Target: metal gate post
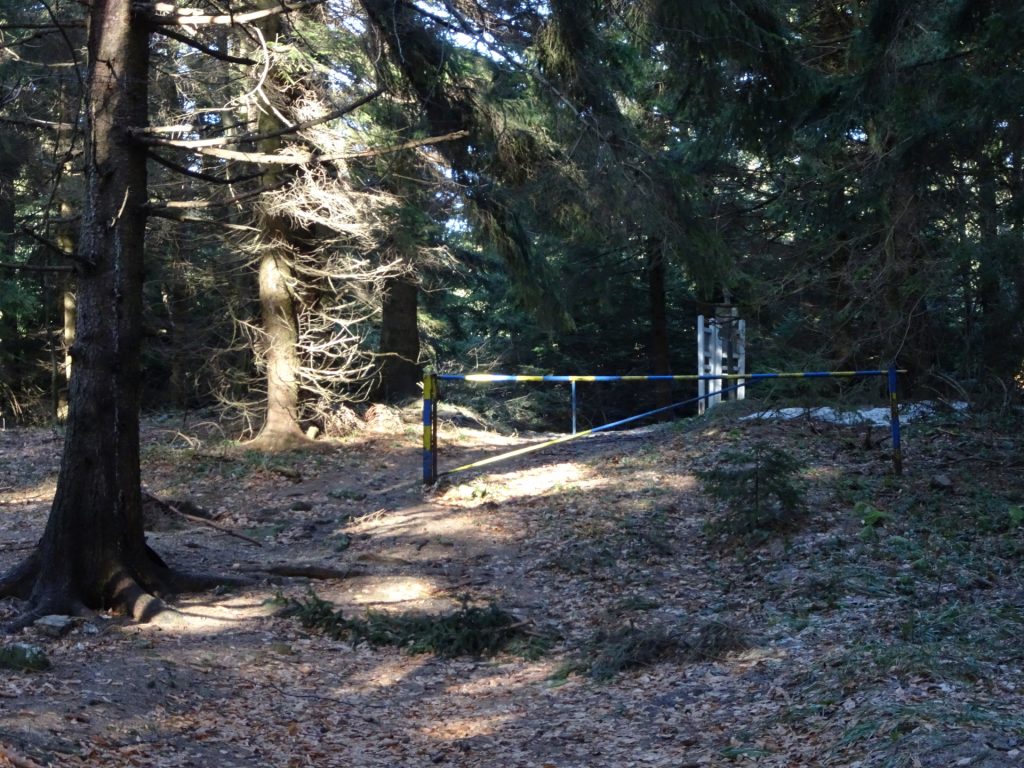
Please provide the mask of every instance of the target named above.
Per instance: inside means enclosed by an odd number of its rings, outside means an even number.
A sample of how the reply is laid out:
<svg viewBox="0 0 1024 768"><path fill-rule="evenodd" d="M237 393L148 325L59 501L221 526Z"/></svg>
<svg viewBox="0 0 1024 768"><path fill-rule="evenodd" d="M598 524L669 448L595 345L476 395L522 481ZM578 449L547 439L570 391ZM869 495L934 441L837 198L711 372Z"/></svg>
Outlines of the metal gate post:
<svg viewBox="0 0 1024 768"><path fill-rule="evenodd" d="M429 371L424 374L423 387L423 483L430 486L437 481L437 401L439 397L439 391L437 375Z"/></svg>
<svg viewBox="0 0 1024 768"><path fill-rule="evenodd" d="M892 459L895 474L899 477L902 473L901 432L897 396L897 368L893 363L888 370L888 389L890 401L890 419L892 439Z"/></svg>
<svg viewBox="0 0 1024 768"><path fill-rule="evenodd" d="M572 434L577 434L577 399L576 382L574 379L571 383L571 397L572 419Z"/></svg>

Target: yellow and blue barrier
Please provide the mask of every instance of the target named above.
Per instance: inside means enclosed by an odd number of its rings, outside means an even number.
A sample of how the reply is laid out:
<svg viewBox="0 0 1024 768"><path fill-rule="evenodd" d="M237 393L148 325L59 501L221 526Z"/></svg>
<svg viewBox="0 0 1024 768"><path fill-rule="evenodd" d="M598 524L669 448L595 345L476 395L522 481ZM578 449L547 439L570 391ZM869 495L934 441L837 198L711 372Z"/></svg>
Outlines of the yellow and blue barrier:
<svg viewBox="0 0 1024 768"><path fill-rule="evenodd" d="M801 378L836 378L886 376L890 405L890 422L892 437L894 471L899 476L902 472L902 460L899 415L897 396L897 374L907 372L891 366L886 370L824 371L802 372L779 372L711 375L707 374L679 375L662 374L650 375L522 375L475 373L467 374L425 374L423 386L424 395L423 478L425 484L434 484L439 477L484 466L624 425L739 389L749 381ZM573 433L562 437L502 454L438 473L437 468L437 403L440 398L439 381L462 381L484 383L527 382L547 382L570 383L572 387ZM739 384L726 387L699 396L580 432L576 432L576 382L653 381L693 381L697 380L740 380Z"/></svg>

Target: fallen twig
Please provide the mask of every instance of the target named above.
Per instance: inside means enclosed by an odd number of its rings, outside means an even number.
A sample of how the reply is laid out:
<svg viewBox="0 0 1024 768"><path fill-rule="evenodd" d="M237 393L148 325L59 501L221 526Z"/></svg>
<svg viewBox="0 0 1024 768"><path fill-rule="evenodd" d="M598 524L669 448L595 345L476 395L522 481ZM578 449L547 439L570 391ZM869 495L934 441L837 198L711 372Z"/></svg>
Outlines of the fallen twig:
<svg viewBox="0 0 1024 768"><path fill-rule="evenodd" d="M143 491L143 496L152 501L162 508L167 510L191 522L203 525L261 548L263 544L257 540L237 532L213 522L205 518L187 513L179 509L172 504L155 496L147 491Z"/></svg>
<svg viewBox="0 0 1024 768"><path fill-rule="evenodd" d="M15 541L13 542L0 542L0 547L6 551L14 552L15 551L26 551L32 549L36 546L36 543L28 543Z"/></svg>
<svg viewBox="0 0 1024 768"><path fill-rule="evenodd" d="M26 757L19 755L6 745L0 744L0 759L6 760L15 768L44 768L40 764Z"/></svg>
<svg viewBox="0 0 1024 768"><path fill-rule="evenodd" d="M362 569L338 569L327 566L314 565L280 564L268 566L257 566L246 570L250 572L268 573L272 575L288 577L301 577L313 579L345 579L366 574Z"/></svg>

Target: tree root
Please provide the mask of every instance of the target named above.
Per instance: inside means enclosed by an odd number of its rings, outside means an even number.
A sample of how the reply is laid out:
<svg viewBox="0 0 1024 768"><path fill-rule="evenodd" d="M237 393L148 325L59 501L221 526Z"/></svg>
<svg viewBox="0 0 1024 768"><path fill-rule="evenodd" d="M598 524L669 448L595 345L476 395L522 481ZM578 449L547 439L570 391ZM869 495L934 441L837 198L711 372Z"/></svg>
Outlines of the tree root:
<svg viewBox="0 0 1024 768"><path fill-rule="evenodd" d="M0 597L14 597L26 601L27 605L20 615L0 627L0 634L12 634L20 631L46 615L92 616L94 609L108 609L128 616L140 623L148 623L164 612L173 611L163 599L180 593L204 591L218 586L244 586L254 584L253 579L243 576L185 572L168 567L156 552L147 546L141 573L134 573L126 567L119 567L102 582L93 600L82 599L90 592L84 588L67 584L66 580L49 578L41 566L38 552L34 552L20 564L0 578Z"/></svg>
<svg viewBox="0 0 1024 768"><path fill-rule="evenodd" d="M40 568L38 553L34 550L26 559L0 577L0 599L7 597L12 597L24 600L28 599L30 595Z"/></svg>
<svg viewBox="0 0 1024 768"><path fill-rule="evenodd" d="M188 572L171 569L169 574L165 577L171 589L178 594L204 591L224 586L236 587L249 586L256 582L252 579L247 577L210 573L202 573Z"/></svg>
<svg viewBox="0 0 1024 768"><path fill-rule="evenodd" d="M28 609L10 621L0 626L0 634L14 634L31 625L43 617L51 615L82 616L88 616L93 613L80 601L74 598L56 595L49 595L38 600L33 599Z"/></svg>
<svg viewBox="0 0 1024 768"><path fill-rule="evenodd" d="M242 448L267 453L285 453L295 451L333 452L337 449L337 445L324 441L313 440L299 430L293 432L262 432L251 440L243 444Z"/></svg>
<svg viewBox="0 0 1024 768"><path fill-rule="evenodd" d="M268 566L258 566L253 568L248 572L259 573L264 573L277 576L328 580L335 579L346 579L364 575L366 571L358 568L348 569L338 569L325 566L311 565L300 565L279 564Z"/></svg>

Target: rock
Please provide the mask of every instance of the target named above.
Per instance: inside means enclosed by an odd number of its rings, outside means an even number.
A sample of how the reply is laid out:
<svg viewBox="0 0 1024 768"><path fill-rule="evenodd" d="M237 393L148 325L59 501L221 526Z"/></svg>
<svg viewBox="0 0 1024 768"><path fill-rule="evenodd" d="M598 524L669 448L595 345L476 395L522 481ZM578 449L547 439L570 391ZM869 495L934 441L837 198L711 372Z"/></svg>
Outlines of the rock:
<svg viewBox="0 0 1024 768"><path fill-rule="evenodd" d="M934 488L944 490L952 490L954 486L953 480L947 474L936 474L931 479L931 486Z"/></svg>
<svg viewBox="0 0 1024 768"><path fill-rule="evenodd" d="M310 511L313 509L313 505L309 501L296 501L291 504L290 509L292 511Z"/></svg>
<svg viewBox="0 0 1024 768"><path fill-rule="evenodd" d="M269 649L272 652L278 655L285 656L291 656L295 655L295 650L290 644L283 642L275 642L270 644Z"/></svg>
<svg viewBox="0 0 1024 768"><path fill-rule="evenodd" d="M64 615L49 615L41 618L34 622L34 627L42 634L50 637L59 638L69 633L75 625L75 621L72 617Z"/></svg>
<svg viewBox="0 0 1024 768"><path fill-rule="evenodd" d="M35 645L24 643L17 643L5 646L0 646L0 668L22 671L41 671L50 668L51 664L43 649Z"/></svg>

